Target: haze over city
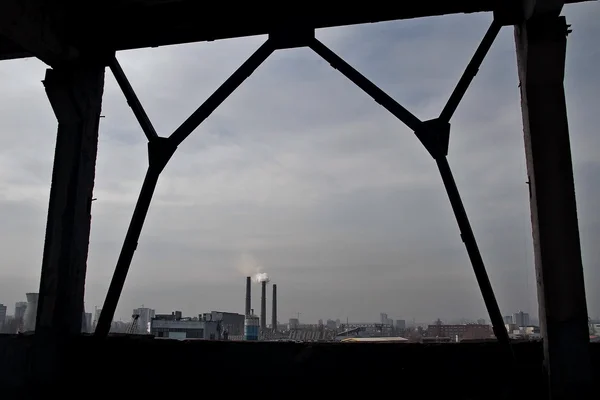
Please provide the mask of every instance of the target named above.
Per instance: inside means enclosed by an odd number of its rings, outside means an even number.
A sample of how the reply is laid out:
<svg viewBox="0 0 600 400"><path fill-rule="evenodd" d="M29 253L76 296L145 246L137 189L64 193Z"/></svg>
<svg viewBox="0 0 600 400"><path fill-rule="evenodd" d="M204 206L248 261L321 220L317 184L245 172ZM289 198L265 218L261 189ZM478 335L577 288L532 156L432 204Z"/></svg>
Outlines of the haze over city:
<svg viewBox="0 0 600 400"><path fill-rule="evenodd" d="M212 309L242 312L244 305L244 276L265 273L278 285L280 320L301 314L302 319L348 318L354 321L377 321L382 311L392 318L426 320L488 317L435 163L410 130L307 48L276 52L180 147L161 177L115 317L129 319L131 310L144 304L164 313L179 309L189 315ZM513 35L513 29L503 29L452 121L449 158L503 313L510 314L520 309L537 315L528 191ZM5 128L0 136L0 302L10 306L38 289L56 129L55 119L41 83L46 66L37 59L0 62L0 119ZM317 31L319 38L421 119L437 116L489 24L491 15L460 15ZM86 291L86 311L102 305L147 165L146 140L112 75L107 71L100 135ZM599 218L600 181L598 92L600 56L595 42L600 35L600 10L596 4L579 4L563 11L573 28L567 54L566 88L589 312L590 316L600 315ZM250 38L121 52L117 56L160 135L168 135L264 41L263 37Z"/></svg>

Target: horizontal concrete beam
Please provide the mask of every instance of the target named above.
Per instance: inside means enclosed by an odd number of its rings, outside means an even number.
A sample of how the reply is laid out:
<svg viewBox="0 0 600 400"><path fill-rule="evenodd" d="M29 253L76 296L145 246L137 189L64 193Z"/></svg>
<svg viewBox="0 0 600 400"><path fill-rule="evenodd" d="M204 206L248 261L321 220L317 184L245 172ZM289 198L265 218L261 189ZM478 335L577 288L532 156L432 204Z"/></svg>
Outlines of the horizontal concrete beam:
<svg viewBox="0 0 600 400"><path fill-rule="evenodd" d="M302 3L280 7L254 4L235 7L227 3L214 3L209 14L204 4L195 0L103 0L86 0L86 7L78 9L71 7L65 34L68 43L84 52L98 48L109 51L169 45L267 34L282 27L296 26L314 28L321 28L462 13L488 12L493 10L499 0L461 0L445 1L427 0L384 3L360 2L342 11L332 7L317 7ZM41 22L30 18L28 24L31 37L24 37L23 28L17 32L6 27L5 17L0 20L0 60L25 57L33 55L51 61L57 53L64 55L65 49L61 48L56 40L51 40L45 51L41 43L48 39L41 34ZM0 16L8 3L36 3L42 0L7 0L1 2ZM591 0L567 0L567 4ZM65 4L69 0L53 0L58 4ZM15 43L19 44L21 49L15 47ZM33 16L36 10L32 9Z"/></svg>
<svg viewBox="0 0 600 400"><path fill-rule="evenodd" d="M19 58L32 55L51 65L78 57L76 50L62 39L60 33L64 18L61 9L66 2L37 0L1 0L0 5L0 35L3 40L0 39L0 59Z"/></svg>

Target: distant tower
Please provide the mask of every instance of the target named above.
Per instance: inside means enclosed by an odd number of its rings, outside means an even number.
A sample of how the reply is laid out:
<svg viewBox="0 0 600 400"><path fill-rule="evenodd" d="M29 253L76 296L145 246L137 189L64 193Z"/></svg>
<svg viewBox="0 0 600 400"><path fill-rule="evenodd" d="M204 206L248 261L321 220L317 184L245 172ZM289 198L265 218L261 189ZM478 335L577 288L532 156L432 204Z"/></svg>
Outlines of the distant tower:
<svg viewBox="0 0 600 400"><path fill-rule="evenodd" d="M272 330L275 331L277 330L277 285L273 283L272 290Z"/></svg>
<svg viewBox="0 0 600 400"><path fill-rule="evenodd" d="M261 283L261 306L260 325L261 329L266 329L266 288L267 282L268 281L264 280Z"/></svg>
<svg viewBox="0 0 600 400"><path fill-rule="evenodd" d="M247 277L246 280L246 288L245 309L245 315L250 315L251 313L251 277Z"/></svg>

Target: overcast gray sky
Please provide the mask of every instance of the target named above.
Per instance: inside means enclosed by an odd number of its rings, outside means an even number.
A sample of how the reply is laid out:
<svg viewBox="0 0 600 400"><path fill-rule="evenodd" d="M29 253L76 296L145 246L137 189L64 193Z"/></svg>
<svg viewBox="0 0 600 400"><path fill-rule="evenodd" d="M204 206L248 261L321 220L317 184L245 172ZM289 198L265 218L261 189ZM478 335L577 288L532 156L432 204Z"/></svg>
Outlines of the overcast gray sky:
<svg viewBox="0 0 600 400"><path fill-rule="evenodd" d="M304 323L329 318L376 322L383 311L392 317L430 321L436 318L488 318L435 164L410 131L307 48L277 52L180 147L162 176L120 302L117 318L129 319L132 308L144 305L165 313L177 309L189 315L212 310L243 312L245 274L259 268L279 285L279 320L284 321L300 312ZM503 313L522 310L537 314L537 306L519 96L512 27L503 29L453 120L449 157ZM56 126L56 122L42 86L45 66L35 59L0 62L0 302L12 306L28 292L38 290ZM423 120L436 117L489 24L491 15L463 15L332 29L318 32L318 37ZM147 166L146 141L112 76L108 71L100 136L86 295L87 311L102 304ZM574 30L569 37L566 85L589 308L592 316L600 314L598 287L600 223L598 200L600 194L599 71L600 9L597 4L570 5L565 12ZM160 135L168 135L266 39L261 37L122 52L117 55ZM255 284L253 306L259 309L259 287Z"/></svg>

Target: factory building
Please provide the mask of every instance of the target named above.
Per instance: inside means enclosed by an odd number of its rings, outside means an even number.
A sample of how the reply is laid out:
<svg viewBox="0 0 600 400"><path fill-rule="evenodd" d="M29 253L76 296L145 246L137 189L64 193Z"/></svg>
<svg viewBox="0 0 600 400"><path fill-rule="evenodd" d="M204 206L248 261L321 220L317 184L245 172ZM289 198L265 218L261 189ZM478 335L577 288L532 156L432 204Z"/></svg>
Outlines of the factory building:
<svg viewBox="0 0 600 400"><path fill-rule="evenodd" d="M176 314L166 315L157 315L151 320L150 327L150 333L157 338L163 338L183 340L188 339L196 339L217 340L219 335L217 321L208 321L197 318L186 318L180 317L181 313Z"/></svg>
<svg viewBox="0 0 600 400"><path fill-rule="evenodd" d="M219 321L221 326L222 332L226 332L230 335L236 336L240 336L244 334L244 326L245 316L242 314L228 312L212 311L209 313L202 314L201 319L205 321Z"/></svg>
<svg viewBox="0 0 600 400"><path fill-rule="evenodd" d="M244 330L244 324L245 316L241 314L213 311L199 315L198 317L182 317L181 311L175 311L170 314L158 314L150 321L150 333L158 338L166 338L182 340L189 339L219 340L227 339L231 336L242 337Z"/></svg>

